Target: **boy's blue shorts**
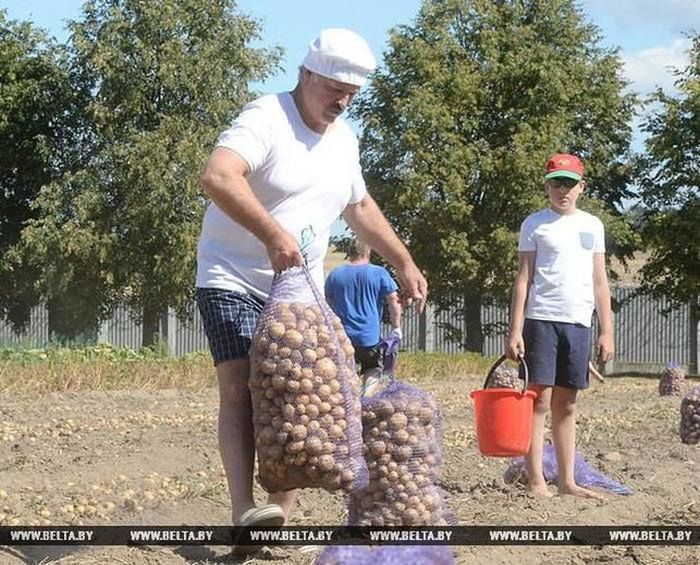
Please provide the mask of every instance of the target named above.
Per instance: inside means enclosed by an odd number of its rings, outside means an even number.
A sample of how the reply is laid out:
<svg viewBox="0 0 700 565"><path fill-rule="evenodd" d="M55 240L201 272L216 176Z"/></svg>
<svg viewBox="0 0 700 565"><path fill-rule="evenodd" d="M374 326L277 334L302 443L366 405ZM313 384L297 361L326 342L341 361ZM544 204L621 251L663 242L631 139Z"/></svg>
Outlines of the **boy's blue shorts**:
<svg viewBox="0 0 700 565"><path fill-rule="evenodd" d="M525 347L525 360L528 366L530 382L544 386L557 386L582 390L589 387L589 365L591 345L591 328L578 324L530 319L526 319L523 328L523 336Z"/></svg>

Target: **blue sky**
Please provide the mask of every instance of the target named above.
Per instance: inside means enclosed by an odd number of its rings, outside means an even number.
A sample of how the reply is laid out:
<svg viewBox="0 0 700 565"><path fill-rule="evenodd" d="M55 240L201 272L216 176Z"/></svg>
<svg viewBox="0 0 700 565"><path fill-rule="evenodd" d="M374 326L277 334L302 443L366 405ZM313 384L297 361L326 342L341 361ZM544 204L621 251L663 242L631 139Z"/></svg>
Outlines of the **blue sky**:
<svg viewBox="0 0 700 565"><path fill-rule="evenodd" d="M700 31L700 0L585 0L580 3L585 13L602 30L604 46L619 46L626 65L626 75L632 81L634 90L642 93L649 92L656 85L672 90L674 78L667 68L686 66L689 43L683 32ZM296 68L303 58L308 44L323 27L348 27L357 31L367 39L379 60L386 45L387 30L396 25L410 23L419 9L420 0L299 0L292 2L285 0L241 0L237 3L240 10L261 20L263 31L262 44L282 46L285 50L285 70L258 87L269 92L291 88L296 80ZM65 20L80 18L82 0L0 0L0 7L6 9L11 19L30 19L61 40L66 40Z"/></svg>

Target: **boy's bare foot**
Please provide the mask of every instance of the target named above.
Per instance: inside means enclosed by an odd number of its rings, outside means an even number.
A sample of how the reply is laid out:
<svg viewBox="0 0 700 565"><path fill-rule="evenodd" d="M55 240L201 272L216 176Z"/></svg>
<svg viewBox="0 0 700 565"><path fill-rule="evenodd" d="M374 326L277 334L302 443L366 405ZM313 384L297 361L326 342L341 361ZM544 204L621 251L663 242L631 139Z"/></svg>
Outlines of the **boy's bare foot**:
<svg viewBox="0 0 700 565"><path fill-rule="evenodd" d="M577 485L565 485L560 487L558 491L559 495L569 495L581 497L586 498L591 498L602 501L606 500L606 497L594 491L581 487Z"/></svg>
<svg viewBox="0 0 700 565"><path fill-rule="evenodd" d="M549 498L554 496L552 492L548 488L546 484L529 484L527 487L527 492L530 496L539 497L545 497Z"/></svg>

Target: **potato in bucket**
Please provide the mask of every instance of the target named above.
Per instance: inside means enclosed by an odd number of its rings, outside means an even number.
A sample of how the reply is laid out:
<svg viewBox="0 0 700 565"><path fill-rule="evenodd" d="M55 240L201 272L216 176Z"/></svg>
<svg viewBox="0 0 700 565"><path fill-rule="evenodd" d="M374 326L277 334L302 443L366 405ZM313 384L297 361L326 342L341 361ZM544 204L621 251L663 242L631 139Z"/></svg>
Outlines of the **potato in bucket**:
<svg viewBox="0 0 700 565"><path fill-rule="evenodd" d="M499 358L489 371L482 390L472 391L471 396L474 402L475 423L480 452L484 455L496 457L511 457L526 454L530 448L534 401L537 395L533 390L527 390L529 375L527 365L522 357L519 359L525 377L521 391L510 388L490 388L489 384L497 369L506 359L505 355Z"/></svg>

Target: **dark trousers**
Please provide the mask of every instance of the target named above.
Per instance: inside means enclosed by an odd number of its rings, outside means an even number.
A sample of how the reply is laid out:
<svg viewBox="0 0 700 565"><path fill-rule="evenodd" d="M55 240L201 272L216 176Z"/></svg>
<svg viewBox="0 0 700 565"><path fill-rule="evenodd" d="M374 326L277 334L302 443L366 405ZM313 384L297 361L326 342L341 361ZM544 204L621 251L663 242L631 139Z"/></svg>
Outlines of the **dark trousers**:
<svg viewBox="0 0 700 565"><path fill-rule="evenodd" d="M364 374L368 371L381 368L381 353L379 347L379 343L370 347L354 346L355 352L355 360L356 364L360 369L360 373Z"/></svg>

